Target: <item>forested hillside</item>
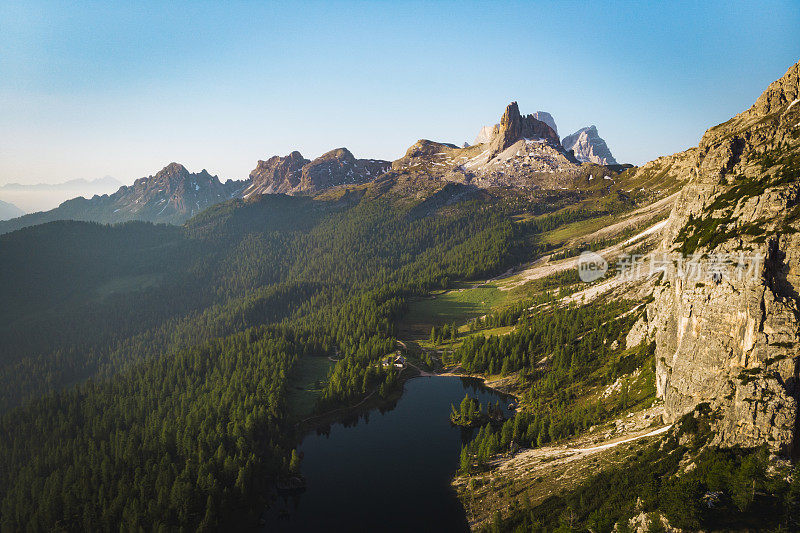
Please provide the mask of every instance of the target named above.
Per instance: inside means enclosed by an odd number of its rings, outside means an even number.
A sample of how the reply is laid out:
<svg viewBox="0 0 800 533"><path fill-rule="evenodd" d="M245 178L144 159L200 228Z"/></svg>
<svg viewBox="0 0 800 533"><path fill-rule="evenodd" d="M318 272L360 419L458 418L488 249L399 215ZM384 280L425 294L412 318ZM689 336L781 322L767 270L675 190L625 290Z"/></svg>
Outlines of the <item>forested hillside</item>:
<svg viewBox="0 0 800 533"><path fill-rule="evenodd" d="M514 204L501 201L454 203L420 216L411 213L415 204L385 198L326 201L267 195L251 202L238 201L213 207L180 228L139 223L109 226L77 222L56 222L4 235L0 249L0 269L13 283L3 284L4 315L1 333L3 409L0 425L2 521L4 529L63 527L70 530L105 529L119 522L123 527L204 526L230 522L233 511L257 499L265 483L286 471L292 435L284 410L286 378L297 358L339 354L319 401L320 408L379 389L388 393L396 379L394 370L383 370L374 362L393 349L397 319L404 313L407 298L461 279L491 274L523 259L524 227L510 222Z"/></svg>
<svg viewBox="0 0 800 533"><path fill-rule="evenodd" d="M327 191L314 197L267 195L213 205L180 227L137 222L112 225L73 221L50 222L0 236L1 299L9 304L0 310L0 448L5 460L0 471L0 511L4 530L63 528L69 530L180 527L208 529L252 523L270 486L290 473L290 455L298 437L288 384L304 360L330 361L330 370L318 383L313 409L319 414L372 397L374 402L395 397L402 379L394 366L379 361L397 349L398 329L412 301L471 280L486 279L552 251L556 257L572 257L584 249L609 243L601 234L585 243L582 236L665 195L675 186L672 178L656 182L658 189L644 188L648 176L627 172L599 186L588 178L602 168L593 166L569 190L478 189L460 184L427 183L416 196L397 193L398 177ZM623 303L593 312L576 308L530 318L522 305L485 316L482 325L516 325L517 331L503 339L470 340L444 359L473 372L529 372L532 386L526 401L539 402L536 417L522 416L500 436L484 431L475 443L484 455L493 453L510 438L531 447L567 436L619 410L615 405L574 406L574 387L613 378L620 369L604 343L621 335L621 325L609 321L629 304ZM552 305L553 278L534 290L532 303ZM534 370L536 361L554 350L553 366L545 373ZM629 232L663 211L631 218ZM564 343L578 332L585 336L577 346ZM650 356L636 352L625 368ZM555 284L573 282L561 274Z"/></svg>

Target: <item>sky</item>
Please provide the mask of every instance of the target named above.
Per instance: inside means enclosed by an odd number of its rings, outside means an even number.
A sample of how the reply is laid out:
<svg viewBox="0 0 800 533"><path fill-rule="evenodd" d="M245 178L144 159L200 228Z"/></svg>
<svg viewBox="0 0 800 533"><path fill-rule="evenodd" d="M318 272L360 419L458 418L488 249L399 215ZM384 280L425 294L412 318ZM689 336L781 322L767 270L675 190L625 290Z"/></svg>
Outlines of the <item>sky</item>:
<svg viewBox="0 0 800 533"><path fill-rule="evenodd" d="M497 123L506 105L514 99L524 114L544 110L553 114L561 137L594 123L618 161L637 164L696 145L704 131L749 107L764 89L800 59L800 1L666 3L598 2L147 2L52 2L0 0L0 183L54 183L76 178L95 179L110 175L125 183L154 173L174 160L194 171L207 170L223 179L244 179L260 160L298 150L308 159L344 145L358 157L397 159L419 138L455 143L472 142L481 125Z"/></svg>

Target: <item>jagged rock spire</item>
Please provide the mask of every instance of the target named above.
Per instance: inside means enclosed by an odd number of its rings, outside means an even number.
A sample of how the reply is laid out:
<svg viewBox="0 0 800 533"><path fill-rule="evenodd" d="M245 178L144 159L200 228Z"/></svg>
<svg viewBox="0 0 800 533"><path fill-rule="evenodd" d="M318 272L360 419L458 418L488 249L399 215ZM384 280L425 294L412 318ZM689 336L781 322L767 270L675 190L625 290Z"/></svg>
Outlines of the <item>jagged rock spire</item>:
<svg viewBox="0 0 800 533"><path fill-rule="evenodd" d="M555 145L559 145L559 138L555 131L546 123L537 119L533 115L521 116L517 102L512 102L507 107L502 117L499 125L495 127L491 142L491 153L497 154L521 139L543 139Z"/></svg>

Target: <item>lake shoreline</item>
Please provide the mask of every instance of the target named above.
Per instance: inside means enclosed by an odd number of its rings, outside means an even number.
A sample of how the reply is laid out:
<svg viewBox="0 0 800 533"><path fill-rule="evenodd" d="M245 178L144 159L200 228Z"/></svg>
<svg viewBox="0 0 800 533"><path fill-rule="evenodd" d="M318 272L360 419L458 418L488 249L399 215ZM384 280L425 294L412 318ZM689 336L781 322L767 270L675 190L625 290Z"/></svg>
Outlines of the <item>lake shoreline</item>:
<svg viewBox="0 0 800 533"><path fill-rule="evenodd" d="M301 472L307 481L307 489L302 494L279 497L271 501L264 515L269 525L283 527L285 531L313 531L318 524L317 516L321 514L346 523L342 494L358 494L359 501L363 501L368 517L377 524L384 515L393 517L394 531L403 531L419 526L423 517L404 514L391 504L384 508L385 502L411 499L415 506L440 513L438 527L442 531L469 531L465 511L451 482L458 467L458 454L461 446L474 435L473 431L452 427L448 419L452 404L457 404L466 392L484 404L504 403L506 395L484 386L483 381L472 376L454 376L438 374L421 375L408 366L402 383L389 398L371 398L354 408L335 411L306 422L297 451L302 454ZM427 380L414 378L426 376L456 379Z"/></svg>
<svg viewBox="0 0 800 533"><path fill-rule="evenodd" d="M513 399L516 405L516 411L520 411L520 403L519 398L514 387L518 382L518 376L514 374L507 376L489 376L482 374L473 374L458 372L456 368L435 375L441 377L451 377L468 378L480 380L484 387L502 395Z"/></svg>

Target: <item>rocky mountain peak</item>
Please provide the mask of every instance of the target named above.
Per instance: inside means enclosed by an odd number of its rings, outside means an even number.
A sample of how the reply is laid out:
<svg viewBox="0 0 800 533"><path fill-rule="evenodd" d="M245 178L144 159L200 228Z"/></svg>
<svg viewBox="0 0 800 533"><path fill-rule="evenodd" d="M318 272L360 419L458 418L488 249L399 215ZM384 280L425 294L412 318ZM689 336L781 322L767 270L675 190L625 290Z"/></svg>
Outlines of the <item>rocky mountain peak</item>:
<svg viewBox="0 0 800 533"><path fill-rule="evenodd" d="M480 144L490 144L493 138L500 130L501 124L496 124L493 126L483 126L476 137L474 143L475 145ZM548 125L558 137L558 130L554 119L551 114L545 111L537 111L529 116ZM517 109L517 114L519 113Z"/></svg>
<svg viewBox="0 0 800 533"><path fill-rule="evenodd" d="M346 148L340 147L329 151L312 161L304 158L299 152L295 151L284 157L274 156L265 161L261 160L250 174L250 184L242 195L246 198L253 195L278 193L293 194L304 192L312 192L339 185L363 183L374 179L390 167L389 161L358 159Z"/></svg>
<svg viewBox="0 0 800 533"><path fill-rule="evenodd" d="M559 138L556 132L549 125L531 115L521 116L517 102L512 102L507 107L501 119L499 126L495 127L490 145L492 153L496 154L501 152L521 139L542 139L554 145L559 145Z"/></svg>
<svg viewBox="0 0 800 533"><path fill-rule="evenodd" d="M387 171L391 165L388 161L378 160L356 159L352 153L346 148L342 147L330 151L312 161L303 167L299 189L308 192L318 191L339 185L364 183L373 180L379 175Z"/></svg>
<svg viewBox="0 0 800 533"><path fill-rule="evenodd" d="M175 162L172 162L166 166L155 175L155 178L159 180L166 179L170 179L189 176L189 172L183 165Z"/></svg>
<svg viewBox="0 0 800 533"><path fill-rule="evenodd" d="M88 220L106 223L114 223L132 220L143 220L162 223L182 223L205 208L239 195L243 187L242 182L228 180L224 185L218 178L204 169L197 173L192 173L181 164L173 162L166 166L155 174L137 179L131 186L122 186L112 194L95 195L90 198L78 197L65 201L56 208L48 211L33 213L0 225L0 233L55 220Z"/></svg>
<svg viewBox="0 0 800 533"><path fill-rule="evenodd" d="M574 133L565 137L561 142L565 150L573 150L576 158L582 162L589 162L604 165L613 164L617 163L606 143L599 135L598 131L595 125L591 125L580 129Z"/></svg>
<svg viewBox="0 0 800 533"><path fill-rule="evenodd" d="M317 162L335 160L344 163L351 163L355 162L355 158L351 152L347 148L341 147L329 151L322 155L318 158L313 161Z"/></svg>
<svg viewBox="0 0 800 533"><path fill-rule="evenodd" d="M769 85L768 87L756 101L750 111L763 116L772 113L782 106L797 101L800 97L800 61L791 67L790 67L784 76Z"/></svg>
<svg viewBox="0 0 800 533"><path fill-rule="evenodd" d="M245 197L255 194L280 193L287 193L299 185L303 166L311 161L304 158L300 152L294 151L286 156L273 156L266 160L259 160L255 169L250 173L249 178L251 183L244 193Z"/></svg>
<svg viewBox="0 0 800 533"><path fill-rule="evenodd" d="M558 134L557 126L554 119L551 114L545 111L537 111L531 115L536 119L545 123L553 129L557 136Z"/></svg>
<svg viewBox="0 0 800 533"><path fill-rule="evenodd" d="M792 131L798 124L793 118L800 107L800 61L787 70L784 76L770 84L750 108L735 116L726 122L709 129L704 135L700 143L700 149L707 150L726 139L734 140L738 143L752 143L754 139L748 139L752 134L738 135L738 133L750 131L766 117L773 114L777 116L778 128L782 132L783 141L788 142L794 135ZM740 152L741 146L732 146L731 151Z"/></svg>

